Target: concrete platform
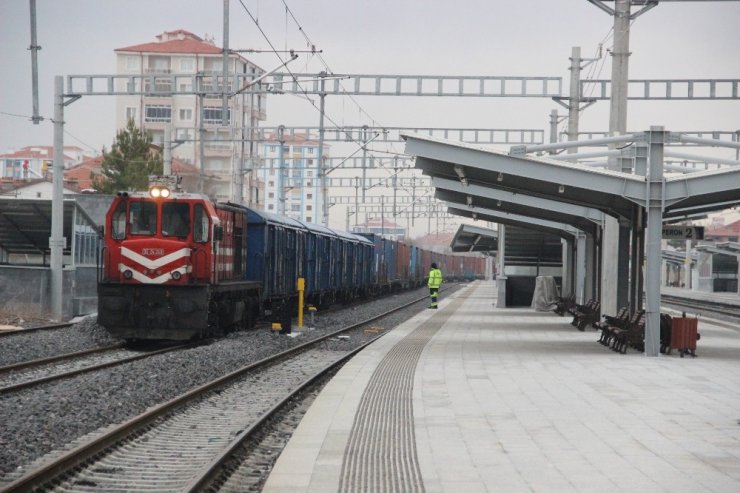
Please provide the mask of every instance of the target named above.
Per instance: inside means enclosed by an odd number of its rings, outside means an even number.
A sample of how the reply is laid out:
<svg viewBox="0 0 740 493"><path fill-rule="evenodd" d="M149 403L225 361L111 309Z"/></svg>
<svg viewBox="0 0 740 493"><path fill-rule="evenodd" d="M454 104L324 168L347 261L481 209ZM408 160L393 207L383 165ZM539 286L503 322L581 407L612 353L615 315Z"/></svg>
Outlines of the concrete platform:
<svg viewBox="0 0 740 493"><path fill-rule="evenodd" d="M597 343L597 331L580 332L569 324L570 318L524 308L495 309L496 286L494 282L478 282L440 301L440 311L427 310L392 331L348 363L320 394L280 457L263 491L273 492L334 491L519 492L624 491L645 492L740 492L740 330L712 325L709 319L701 318L697 359L675 355L648 358L633 350L622 356ZM406 409L403 394L394 395L389 412L371 411L381 398L367 399L379 381L389 394L405 384L404 367L398 366L397 378L388 380L378 373L400 348L424 346L417 354L410 350L403 361L412 366L408 415L394 411ZM358 441L358 429L377 430L374 441Z"/></svg>

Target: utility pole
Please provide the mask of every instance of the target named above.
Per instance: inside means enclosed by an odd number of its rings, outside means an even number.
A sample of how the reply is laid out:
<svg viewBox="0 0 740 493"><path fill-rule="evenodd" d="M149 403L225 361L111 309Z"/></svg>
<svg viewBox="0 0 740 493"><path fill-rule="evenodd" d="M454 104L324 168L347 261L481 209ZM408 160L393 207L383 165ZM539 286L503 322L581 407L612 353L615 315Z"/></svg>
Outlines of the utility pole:
<svg viewBox="0 0 740 493"><path fill-rule="evenodd" d="M363 125L361 132L361 137L363 144L362 148L363 152L362 161L362 175L363 189L362 198L364 203L366 189L365 191L364 185L366 181L366 177L367 163L366 164L367 156L367 149L365 143L368 139L368 125Z"/></svg>
<svg viewBox="0 0 740 493"><path fill-rule="evenodd" d="M38 125L43 118L39 116L38 74L37 53L41 48L37 43L36 18L36 0L30 0L30 13L31 35L31 44L29 48L31 52L32 68L32 100L33 110L32 121L34 125Z"/></svg>
<svg viewBox="0 0 740 493"><path fill-rule="evenodd" d="M355 177L355 227L357 228L358 224L359 208L359 191L360 181L359 177ZM363 191L364 193L364 188Z"/></svg>
<svg viewBox="0 0 740 493"><path fill-rule="evenodd" d="M324 161L323 150L325 134L324 122L325 114L325 100L326 96L325 87L325 80L326 72L322 71L319 75L320 79L320 113L319 136L318 161L319 170L320 174L322 202L322 224L327 227L329 223L329 214L328 191L326 171L326 167Z"/></svg>
<svg viewBox="0 0 740 493"><path fill-rule="evenodd" d="M51 256L50 260L51 288L51 306L53 318L57 321L63 321L63 250L66 243L63 234L63 182L64 162L63 145L64 123L64 85L62 76L55 76L54 113L54 146L53 179L52 215L51 236L49 242Z"/></svg>
<svg viewBox="0 0 740 493"><path fill-rule="evenodd" d="M283 174L285 167L284 145L285 143L284 131L285 127L281 124L278 128L278 141L280 146L279 153L279 160L278 177L276 182L277 196L277 213L285 216L285 202L284 183Z"/></svg>
<svg viewBox="0 0 740 493"><path fill-rule="evenodd" d="M626 129L629 46L630 14L631 0L616 0L613 10L597 0L588 0L595 5L613 16L614 45L611 52L612 62L610 112L609 135L614 136L624 134ZM600 289L601 309L603 313L616 313L619 305L627 302L628 294L628 262L629 248L620 249L625 243L625 235L629 234L628 228L620 228L619 221L611 216L605 216L603 222L603 232L601 246L601 284ZM609 157L608 168L614 170L618 168L617 159ZM616 146L612 144L608 147L613 150Z"/></svg>
<svg viewBox="0 0 740 493"><path fill-rule="evenodd" d="M205 133L206 133L204 125L204 98L201 94L198 99L199 101L198 117L199 123L199 159L200 163L199 169L200 173L199 186L199 192L204 194L205 190L204 182L205 180Z"/></svg>
<svg viewBox="0 0 740 493"><path fill-rule="evenodd" d="M172 174L172 126L171 124L166 124L164 130L163 155L163 176L171 176Z"/></svg>

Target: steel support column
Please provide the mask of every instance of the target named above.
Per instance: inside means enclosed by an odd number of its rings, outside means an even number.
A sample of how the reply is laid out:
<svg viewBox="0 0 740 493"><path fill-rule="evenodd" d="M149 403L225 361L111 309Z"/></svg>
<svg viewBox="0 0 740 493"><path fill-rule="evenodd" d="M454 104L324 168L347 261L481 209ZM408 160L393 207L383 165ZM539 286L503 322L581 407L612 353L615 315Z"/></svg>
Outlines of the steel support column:
<svg viewBox="0 0 740 493"><path fill-rule="evenodd" d="M646 303L645 356L658 356L660 343L660 310L661 268L662 256L661 252L662 234L662 223L664 192L663 173L663 157L665 133L662 126L651 126L648 139L649 151L646 206L647 210L647 222L646 245L647 256L646 277Z"/></svg>
<svg viewBox="0 0 740 493"><path fill-rule="evenodd" d="M51 256L50 260L51 294L50 299L53 320L63 321L63 251L65 244L65 239L63 235L63 183L64 161L63 147L64 123L64 85L62 76L55 76L54 81L54 144L52 209L51 234L49 242Z"/></svg>
<svg viewBox="0 0 740 493"><path fill-rule="evenodd" d="M498 247L498 264L499 262L497 278L497 302L496 306L499 308L506 308L506 285L507 277L505 271L505 262L506 226L503 224L499 224Z"/></svg>
<svg viewBox="0 0 740 493"><path fill-rule="evenodd" d="M587 277L589 271L587 267L588 248L587 235L583 234L579 234L576 241L575 276L575 293L577 303L584 304L585 293Z"/></svg>

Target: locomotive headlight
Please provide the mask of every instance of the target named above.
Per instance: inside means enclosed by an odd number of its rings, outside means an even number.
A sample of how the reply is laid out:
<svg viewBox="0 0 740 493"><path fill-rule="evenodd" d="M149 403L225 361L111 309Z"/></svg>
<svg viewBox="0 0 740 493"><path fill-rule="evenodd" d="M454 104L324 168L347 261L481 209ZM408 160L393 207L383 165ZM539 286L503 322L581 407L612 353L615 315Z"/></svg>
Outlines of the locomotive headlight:
<svg viewBox="0 0 740 493"><path fill-rule="evenodd" d="M167 187L159 185L154 185L149 190L150 196L153 198L166 198L171 195L171 191Z"/></svg>
<svg viewBox="0 0 740 493"><path fill-rule="evenodd" d="M133 277L133 273L132 271L127 269L123 273L124 278L128 280L132 278Z"/></svg>
<svg viewBox="0 0 740 493"><path fill-rule="evenodd" d="M173 280L180 280L182 276L180 272L179 271L175 271L171 273Z"/></svg>

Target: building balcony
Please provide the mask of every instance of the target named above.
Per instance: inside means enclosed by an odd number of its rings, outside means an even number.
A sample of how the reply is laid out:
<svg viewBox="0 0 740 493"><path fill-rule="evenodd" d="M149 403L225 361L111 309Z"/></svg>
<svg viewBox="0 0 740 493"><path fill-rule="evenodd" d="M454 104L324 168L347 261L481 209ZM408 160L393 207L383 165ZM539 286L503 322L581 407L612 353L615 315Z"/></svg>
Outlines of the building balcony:
<svg viewBox="0 0 740 493"><path fill-rule="evenodd" d="M204 146L204 152L206 156L213 157L230 157L233 152L233 144L229 143L206 143Z"/></svg>

